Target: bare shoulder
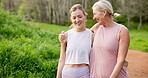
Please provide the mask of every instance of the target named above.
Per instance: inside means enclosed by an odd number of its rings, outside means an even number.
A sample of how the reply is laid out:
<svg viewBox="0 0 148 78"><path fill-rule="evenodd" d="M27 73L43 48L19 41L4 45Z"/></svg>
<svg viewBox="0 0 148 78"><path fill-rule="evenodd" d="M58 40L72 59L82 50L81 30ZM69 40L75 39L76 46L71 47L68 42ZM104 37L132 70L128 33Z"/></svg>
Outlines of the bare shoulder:
<svg viewBox="0 0 148 78"><path fill-rule="evenodd" d="M123 25L122 26L120 33L120 38L129 38L129 32L128 28Z"/></svg>
<svg viewBox="0 0 148 78"><path fill-rule="evenodd" d="M124 49L128 49L128 47L130 43L130 37L129 32L127 28L128 27L122 26L121 29L119 36L120 43L123 48L124 46Z"/></svg>
<svg viewBox="0 0 148 78"><path fill-rule="evenodd" d="M129 33L129 32L128 28L123 25L122 24L121 33Z"/></svg>
<svg viewBox="0 0 148 78"><path fill-rule="evenodd" d="M91 30L94 34L99 27L99 24L97 23L93 26L92 27L90 30Z"/></svg>

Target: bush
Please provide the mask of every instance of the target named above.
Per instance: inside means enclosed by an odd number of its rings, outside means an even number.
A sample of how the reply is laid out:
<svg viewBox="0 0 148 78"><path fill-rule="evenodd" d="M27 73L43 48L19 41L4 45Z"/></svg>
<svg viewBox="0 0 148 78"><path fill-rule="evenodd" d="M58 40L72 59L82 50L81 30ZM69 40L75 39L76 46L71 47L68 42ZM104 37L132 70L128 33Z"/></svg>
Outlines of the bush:
<svg viewBox="0 0 148 78"><path fill-rule="evenodd" d="M37 78L35 77L42 78L55 78L56 74L58 60L57 60L59 57L59 46L60 46L57 38L58 34L57 34L46 32L41 31L39 28L34 27L27 23L19 16L15 16L10 13L0 9L0 52L0 78L5 78L9 77L14 78Z"/></svg>
<svg viewBox="0 0 148 78"><path fill-rule="evenodd" d="M86 23L86 27L89 28L90 28L98 22L92 19L87 19Z"/></svg>
<svg viewBox="0 0 148 78"><path fill-rule="evenodd" d="M114 18L114 22L115 20L116 22L121 24L126 25L127 19L125 15L121 15L119 16Z"/></svg>

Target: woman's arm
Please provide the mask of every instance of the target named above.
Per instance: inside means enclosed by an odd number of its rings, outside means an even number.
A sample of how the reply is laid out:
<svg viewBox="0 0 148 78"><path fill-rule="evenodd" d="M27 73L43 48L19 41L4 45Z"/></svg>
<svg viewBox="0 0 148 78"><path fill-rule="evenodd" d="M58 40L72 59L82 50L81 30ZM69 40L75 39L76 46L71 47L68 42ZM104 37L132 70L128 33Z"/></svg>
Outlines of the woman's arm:
<svg viewBox="0 0 148 78"><path fill-rule="evenodd" d="M130 40L129 33L127 28L123 27L120 32L119 35L119 47L117 59L117 62L111 75L110 78L117 78L122 68L127 54L129 45L130 44Z"/></svg>
<svg viewBox="0 0 148 78"><path fill-rule="evenodd" d="M61 50L60 57L58 65L57 76L56 78L61 78L62 76L62 70L64 66L65 62L66 52L66 45L67 47L66 43L61 43Z"/></svg>
<svg viewBox="0 0 148 78"><path fill-rule="evenodd" d="M93 46L94 38L94 33L92 33L92 41L91 48Z"/></svg>
<svg viewBox="0 0 148 78"><path fill-rule="evenodd" d="M62 76L62 71L65 64L66 53L67 41L67 33L62 31L62 34L61 32L59 36L59 40L61 43L61 48L60 57L58 65L57 76L56 78L61 78Z"/></svg>
<svg viewBox="0 0 148 78"><path fill-rule="evenodd" d="M98 23L95 24L95 25L90 28L90 29L92 32L92 45L93 45L95 33L98 29L99 27Z"/></svg>
<svg viewBox="0 0 148 78"><path fill-rule="evenodd" d="M90 29L92 32L93 33L97 32L96 31L99 27L98 23L95 24L95 25L90 28Z"/></svg>

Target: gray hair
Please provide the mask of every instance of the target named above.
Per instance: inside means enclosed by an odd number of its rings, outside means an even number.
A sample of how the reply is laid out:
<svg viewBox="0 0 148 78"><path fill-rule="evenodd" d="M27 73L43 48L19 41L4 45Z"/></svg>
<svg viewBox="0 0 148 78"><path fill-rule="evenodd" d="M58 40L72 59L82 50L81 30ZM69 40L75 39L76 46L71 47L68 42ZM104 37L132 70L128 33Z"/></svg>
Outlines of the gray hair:
<svg viewBox="0 0 148 78"><path fill-rule="evenodd" d="M92 7L92 10L95 6L95 8L101 10L99 11L103 11L105 8L108 12L109 16L113 16L113 12L114 14L113 9L111 3L106 0L99 0L99 1L95 3Z"/></svg>

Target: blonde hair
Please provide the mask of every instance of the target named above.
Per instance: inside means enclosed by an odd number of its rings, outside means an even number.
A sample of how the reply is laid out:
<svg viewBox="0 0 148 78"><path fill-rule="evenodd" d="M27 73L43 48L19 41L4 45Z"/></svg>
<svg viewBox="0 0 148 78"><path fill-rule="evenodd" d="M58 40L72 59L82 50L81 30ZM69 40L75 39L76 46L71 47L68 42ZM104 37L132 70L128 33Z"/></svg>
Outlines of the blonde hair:
<svg viewBox="0 0 148 78"><path fill-rule="evenodd" d="M88 15L85 11L81 5L82 4L76 4L72 6L69 12L71 17L71 13L79 9L80 10L81 10L86 17ZM74 28L73 23L72 25L71 23L70 28Z"/></svg>
<svg viewBox="0 0 148 78"><path fill-rule="evenodd" d="M72 6L70 10L70 15L71 17L71 13L77 10L78 9L82 11L84 15L88 15L80 4L76 4Z"/></svg>
<svg viewBox="0 0 148 78"><path fill-rule="evenodd" d="M92 10L95 6L95 8L101 10L99 11L104 11L102 10L106 9L110 17L111 16L112 17L114 12L112 7L111 3L106 0L99 0L99 1L95 3L92 7Z"/></svg>

